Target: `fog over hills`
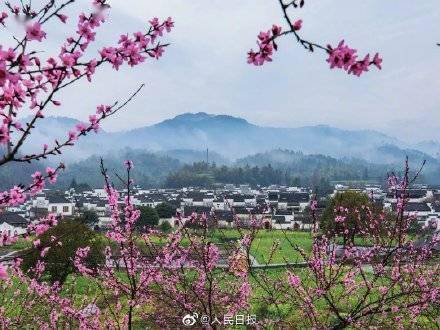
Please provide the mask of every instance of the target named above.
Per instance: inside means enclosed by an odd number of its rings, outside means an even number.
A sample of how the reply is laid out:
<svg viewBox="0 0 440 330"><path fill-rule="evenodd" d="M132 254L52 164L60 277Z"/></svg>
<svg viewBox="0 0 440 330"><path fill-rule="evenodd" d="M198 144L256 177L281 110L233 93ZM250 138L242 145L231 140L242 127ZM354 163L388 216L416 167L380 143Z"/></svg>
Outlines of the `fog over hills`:
<svg viewBox="0 0 440 330"><path fill-rule="evenodd" d="M434 141L423 141L414 145L407 145L395 138L379 132L370 130L344 130L324 125L293 128L262 127L252 124L244 119L223 115L214 115L203 113L186 113L156 124L128 131L92 133L79 141L74 148L66 148L61 157L50 158L43 163L36 163L27 168L14 164L9 164L0 171L1 186L5 188L12 184L11 173L19 173L25 183L34 169L40 169L47 165L65 161L67 168L59 183L62 187L68 186L72 179L99 187L103 184L99 172L99 158L103 157L111 170L116 173L125 159L132 159L136 164L136 181L146 186L162 186L168 175L182 169L185 165L208 160L210 164L245 167L263 167L269 164L275 168L288 172L291 176L309 178L319 176L329 180L360 179L367 177L371 179L384 177L388 171L401 168L405 157L409 157L411 166L415 170L425 159L428 163L423 171L423 178L430 183L440 183L440 161L438 157L440 144ZM43 144L56 139L63 142L66 132L74 128L79 122L74 119L63 117L47 117L33 132L31 137L24 146L26 150L38 150Z"/></svg>
<svg viewBox="0 0 440 330"><path fill-rule="evenodd" d="M186 113L153 125L122 132L108 132L102 131L98 134L92 134L81 140L73 151L67 151L62 157L67 161L78 161L93 155L100 155L127 148L164 152L169 155L172 150L190 150L200 152L208 149L215 153L220 162L234 161L245 156L277 149L286 149L303 152L305 154L320 154L340 158L356 158L363 159L369 162L381 164L392 164L400 161L405 154L410 153L418 159L423 158L436 158L440 150L440 146L436 141L422 142L416 145L408 145L395 138L377 131L369 130L345 130L323 125L292 128L258 126L250 123L244 119L225 115L213 115L201 112L199 113ZM73 128L78 121L64 117L49 117L35 129L32 137L25 146L25 150L30 150L41 147L44 143L58 139L62 140L69 129Z"/></svg>

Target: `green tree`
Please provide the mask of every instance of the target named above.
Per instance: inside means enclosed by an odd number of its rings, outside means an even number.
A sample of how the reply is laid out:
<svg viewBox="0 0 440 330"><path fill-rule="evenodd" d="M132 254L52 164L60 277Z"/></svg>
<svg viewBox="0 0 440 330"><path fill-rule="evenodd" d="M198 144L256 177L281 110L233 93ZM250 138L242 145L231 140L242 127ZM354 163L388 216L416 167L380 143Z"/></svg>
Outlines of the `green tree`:
<svg viewBox="0 0 440 330"><path fill-rule="evenodd" d="M408 230L408 233L413 234L421 234L423 231L423 226L416 220L414 220L410 222Z"/></svg>
<svg viewBox="0 0 440 330"><path fill-rule="evenodd" d="M64 283L69 275L76 272L73 259L74 259L77 249L90 246L90 251L88 256L85 261L86 266L90 268L95 268L99 264L104 262L104 245L99 236L84 224L76 221L61 221L58 225L51 228L39 237L40 243L37 249L34 247L23 253L22 269L27 272L36 265L39 260L44 260L46 264L45 270L43 275L51 284L57 281L61 284ZM44 257L40 257L41 252L48 247L50 248Z"/></svg>
<svg viewBox="0 0 440 330"><path fill-rule="evenodd" d="M159 216L155 208L150 207L146 206L140 206L139 209L141 214L136 224L137 229L142 231L144 227L145 227L149 228L157 226L159 222Z"/></svg>
<svg viewBox="0 0 440 330"><path fill-rule="evenodd" d="M330 237L341 234L347 229L349 234L345 233L344 238L344 245L349 242L354 243L355 236L358 235L361 229L367 228L368 222L367 213L363 205L373 209L373 206L367 195L363 193L352 191L344 191L346 192L336 193L334 197L330 199L320 219L320 225L323 232ZM342 215L346 217L343 224L335 221L335 219L338 215ZM337 211L341 207L349 211L346 213Z"/></svg>
<svg viewBox="0 0 440 330"><path fill-rule="evenodd" d="M87 210L83 212L83 213L78 219L80 222L85 224L92 228L99 223L99 218L96 212L91 210Z"/></svg>
<svg viewBox="0 0 440 330"><path fill-rule="evenodd" d="M167 219L172 217L176 212L176 208L173 207L173 206L168 203L164 202L156 206L155 208L158 214L159 218L163 219L163 218Z"/></svg>
<svg viewBox="0 0 440 330"><path fill-rule="evenodd" d="M168 221L163 221L160 226L160 230L165 233L170 231L172 228L172 227Z"/></svg>

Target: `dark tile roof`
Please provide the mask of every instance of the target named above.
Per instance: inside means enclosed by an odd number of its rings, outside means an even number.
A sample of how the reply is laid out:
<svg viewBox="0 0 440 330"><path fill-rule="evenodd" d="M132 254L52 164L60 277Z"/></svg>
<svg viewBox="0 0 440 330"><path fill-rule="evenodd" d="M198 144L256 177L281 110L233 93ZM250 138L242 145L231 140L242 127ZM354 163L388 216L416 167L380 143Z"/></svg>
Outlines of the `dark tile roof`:
<svg viewBox="0 0 440 330"><path fill-rule="evenodd" d="M221 220L229 222L233 222L234 219L234 215L232 211L215 210L212 217L216 219L217 220Z"/></svg>
<svg viewBox="0 0 440 330"><path fill-rule="evenodd" d="M411 202L406 204L404 210L408 212L430 212L431 210L431 208L425 203L411 203ZM392 206L392 208L395 212L397 209L397 204L393 203Z"/></svg>
<svg viewBox="0 0 440 330"><path fill-rule="evenodd" d="M234 207L234 210L235 214L252 214L244 207Z"/></svg>
<svg viewBox="0 0 440 330"><path fill-rule="evenodd" d="M272 219L278 224L285 224L290 222L287 222L284 215L275 215L271 217L273 218Z"/></svg>
<svg viewBox="0 0 440 330"><path fill-rule="evenodd" d="M432 205L435 212L440 212L440 204L436 203Z"/></svg>
<svg viewBox="0 0 440 330"><path fill-rule="evenodd" d="M270 192L268 195L269 202L270 201L278 201L279 196L278 193Z"/></svg>
<svg viewBox="0 0 440 330"><path fill-rule="evenodd" d="M427 190L421 189L411 189L406 192L409 198L421 198L426 197L427 193ZM388 198L392 198L396 196L401 196L402 192L403 191L398 190L394 192L388 192L387 195Z"/></svg>
<svg viewBox="0 0 440 330"><path fill-rule="evenodd" d="M186 194L186 198L189 198L194 200L195 201L203 201L204 198L206 198L206 194L198 191L191 191Z"/></svg>
<svg viewBox="0 0 440 330"><path fill-rule="evenodd" d="M304 224L311 224L313 223L313 219L311 215L307 213L298 213L300 214L295 214L295 218L294 220L298 222L302 222Z"/></svg>
<svg viewBox="0 0 440 330"><path fill-rule="evenodd" d="M153 203L153 199L146 195L139 195L135 197L141 202L144 203Z"/></svg>
<svg viewBox="0 0 440 330"><path fill-rule="evenodd" d="M284 215L282 216L289 215L293 215L293 214L292 210L277 210L276 213L276 215Z"/></svg>
<svg viewBox="0 0 440 330"><path fill-rule="evenodd" d="M5 222L11 225L16 226L27 226L28 223L27 220L17 213L9 212L2 212L4 213L0 213L0 223L4 223Z"/></svg>
<svg viewBox="0 0 440 330"><path fill-rule="evenodd" d="M109 203L105 200L99 200L98 202L97 200L96 206L99 207L104 207Z"/></svg>
<svg viewBox="0 0 440 330"><path fill-rule="evenodd" d="M309 202L310 198L309 194L307 193L301 192L297 192L299 193L294 193L289 195L289 202L295 202L302 203Z"/></svg>
<svg viewBox="0 0 440 330"><path fill-rule="evenodd" d="M234 202L244 202L245 200L244 196L242 195L234 195L233 198Z"/></svg>
<svg viewBox="0 0 440 330"><path fill-rule="evenodd" d="M65 196L59 195L48 195L47 198L49 202L49 203L54 204L66 204L71 203Z"/></svg>
<svg viewBox="0 0 440 330"><path fill-rule="evenodd" d="M188 217L192 215L194 213L201 214L205 213L205 214L209 215L211 211L211 207L199 206L185 206L184 209L184 217Z"/></svg>

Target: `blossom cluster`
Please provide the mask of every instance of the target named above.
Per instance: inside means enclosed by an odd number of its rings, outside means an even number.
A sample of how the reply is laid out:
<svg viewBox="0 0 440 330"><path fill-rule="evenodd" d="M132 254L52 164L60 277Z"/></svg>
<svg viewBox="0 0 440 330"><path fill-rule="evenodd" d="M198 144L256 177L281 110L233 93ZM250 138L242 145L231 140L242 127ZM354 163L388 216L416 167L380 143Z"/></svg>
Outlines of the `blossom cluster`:
<svg viewBox="0 0 440 330"><path fill-rule="evenodd" d="M57 107L63 104L55 96L59 91L85 77L90 82L98 67L108 62L117 71L124 62L131 66L135 66L144 62L148 57L157 59L161 57L167 44L162 44L160 38L172 30L174 23L171 18L161 21L157 17L150 20L147 30L134 32L130 38L128 34L121 35L117 47L110 46L101 48L95 56L87 56L89 47L96 39L96 31L106 20L106 12L109 7L106 1L93 1L94 10L87 14L82 12L79 16L75 33L71 36L67 37L56 56L40 57L36 43L42 43L49 36L43 27L51 17L56 17L63 23L67 23L68 17L60 11L64 6L59 9L53 8L53 4L49 4L47 8L38 13L27 8L9 7L12 14L18 18L21 15L26 17L25 37L16 47L0 47L0 136L0 145L10 145L0 164L17 159L26 161L39 160L48 156L61 153L61 149L67 146L72 146L78 137L91 131L98 132L100 120L114 113L106 106L96 113L89 116L89 124L79 124L74 131L69 132L67 140L62 143L55 141L53 148L45 144L42 152L18 157L18 150L25 141L38 120L44 118L43 111L51 105ZM30 121L24 125L17 120L18 113L24 109L27 104L32 112ZM3 26L7 24L8 13L3 12L1 22ZM53 9L52 15L49 10Z"/></svg>
<svg viewBox="0 0 440 330"><path fill-rule="evenodd" d="M125 63L132 67L145 62L147 58L161 58L167 44L161 44L161 38L172 30L174 23L171 18L161 21L157 18L151 19L145 31L134 32L130 38L127 33L120 36L117 47L104 47L94 55L89 46L96 41L96 31L106 20L107 12L110 7L106 0L93 0L93 9L88 13L81 13L78 18L75 31L71 36L67 37L56 55L40 56L42 45L49 36L45 24L55 17L61 23L67 23L69 17L62 12L74 1L67 1L59 6L53 1L48 1L41 9L35 10L32 3L14 6L8 2L4 4L7 10L0 13L0 24L6 28L11 17L24 23L23 36L14 37L16 44L9 46L0 45L0 152L0 166L10 162L30 162L61 154L64 147L73 145L80 136L85 136L91 131L98 132L102 120L114 114L125 107L137 94L142 88L143 84L123 105L101 105L97 107L96 113L89 116L88 123L81 123L68 133L64 142L55 141L51 147L49 143L44 143L41 151L29 154L21 154L21 148L44 115L45 110L51 106L58 107L62 105L57 96L61 90L84 78L90 82L99 67L107 63L116 70ZM0 208L22 205L28 197L43 191L47 183L56 183L59 171L65 167L62 163L56 168L48 167L43 171L36 171L31 177L31 183L26 186L21 184L0 193ZM27 230L29 234L41 235L57 223L58 219L52 214L38 222L30 224ZM17 238L7 233L1 233L1 244L11 244ZM5 267L0 263L1 278L5 277ZM26 117L31 119L23 124L18 118ZM41 255L46 255L50 248L46 247L41 251ZM38 238L33 244L37 247L39 242ZM30 111L30 115L23 113L26 109ZM132 209L133 218L138 213Z"/></svg>
<svg viewBox="0 0 440 330"><path fill-rule="evenodd" d="M250 50L248 54L248 63L253 65L260 66L267 62L272 62L272 57L274 50L277 50L277 46L274 40L281 34L282 28L274 24L271 29L267 31L261 31L258 37L257 43L259 50L255 52L254 50Z"/></svg>
<svg viewBox="0 0 440 330"><path fill-rule="evenodd" d="M9 207L21 205L25 202L29 195L35 195L40 192L44 189L46 185L47 180L50 184L56 183L58 172L62 169L64 169L64 164L60 164L56 169L49 167L46 168L45 175L39 171L34 172L31 176L32 178L32 183L27 187L21 186L15 186L9 190L0 192L0 207Z"/></svg>
<svg viewBox="0 0 440 330"><path fill-rule="evenodd" d="M369 67L372 65L376 66L379 70L382 68L382 59L377 52L372 59L370 58L370 54L368 54L361 60L357 60L357 50L349 47L344 42L344 40L342 40L335 49L328 45L329 56L327 60L330 65L331 69L335 68L342 69L348 72L348 74L353 74L359 77L365 72L369 72Z"/></svg>
<svg viewBox="0 0 440 330"><path fill-rule="evenodd" d="M262 31L258 36L257 44L259 48L256 52L252 49L248 52L247 63L260 66L267 62L271 62L273 53L278 47L275 40L282 36L291 34L295 37L296 41L308 51L314 52L316 48L328 53L327 61L330 65L330 69L337 68L342 69L351 74L359 77L365 72L369 71L369 67L373 65L380 69L382 68L382 59L377 52L372 58L369 53L362 59L358 59L357 50L349 47L342 40L337 47L333 48L331 45L323 46L305 39L298 33L302 28L303 23L302 19L292 20L290 16L289 8L301 8L305 5L303 0L298 5L297 0L286 2L279 0L288 28L285 32L281 32L282 28L277 25L273 25L272 29L267 31Z"/></svg>

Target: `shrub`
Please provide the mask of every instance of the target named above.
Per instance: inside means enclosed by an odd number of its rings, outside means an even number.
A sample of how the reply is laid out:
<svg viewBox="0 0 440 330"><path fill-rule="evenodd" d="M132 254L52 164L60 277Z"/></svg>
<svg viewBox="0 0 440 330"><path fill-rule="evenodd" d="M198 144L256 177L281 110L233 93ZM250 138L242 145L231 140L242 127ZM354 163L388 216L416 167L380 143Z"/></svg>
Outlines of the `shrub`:
<svg viewBox="0 0 440 330"><path fill-rule="evenodd" d="M161 231L167 233L165 232L169 232L172 228L172 227L168 221L165 221L161 223L160 228Z"/></svg>
<svg viewBox="0 0 440 330"><path fill-rule="evenodd" d="M34 247L24 252L22 267L23 271L28 271L32 275L39 260L45 261L46 265L44 273L44 278L53 283L57 281L61 284L64 283L68 276L75 272L73 259L78 248L82 248L90 246L90 252L86 261L89 268L94 268L104 261L104 257L103 253L104 247L99 235L94 232L85 225L76 221L62 221L57 226L53 227L34 241Z"/></svg>

